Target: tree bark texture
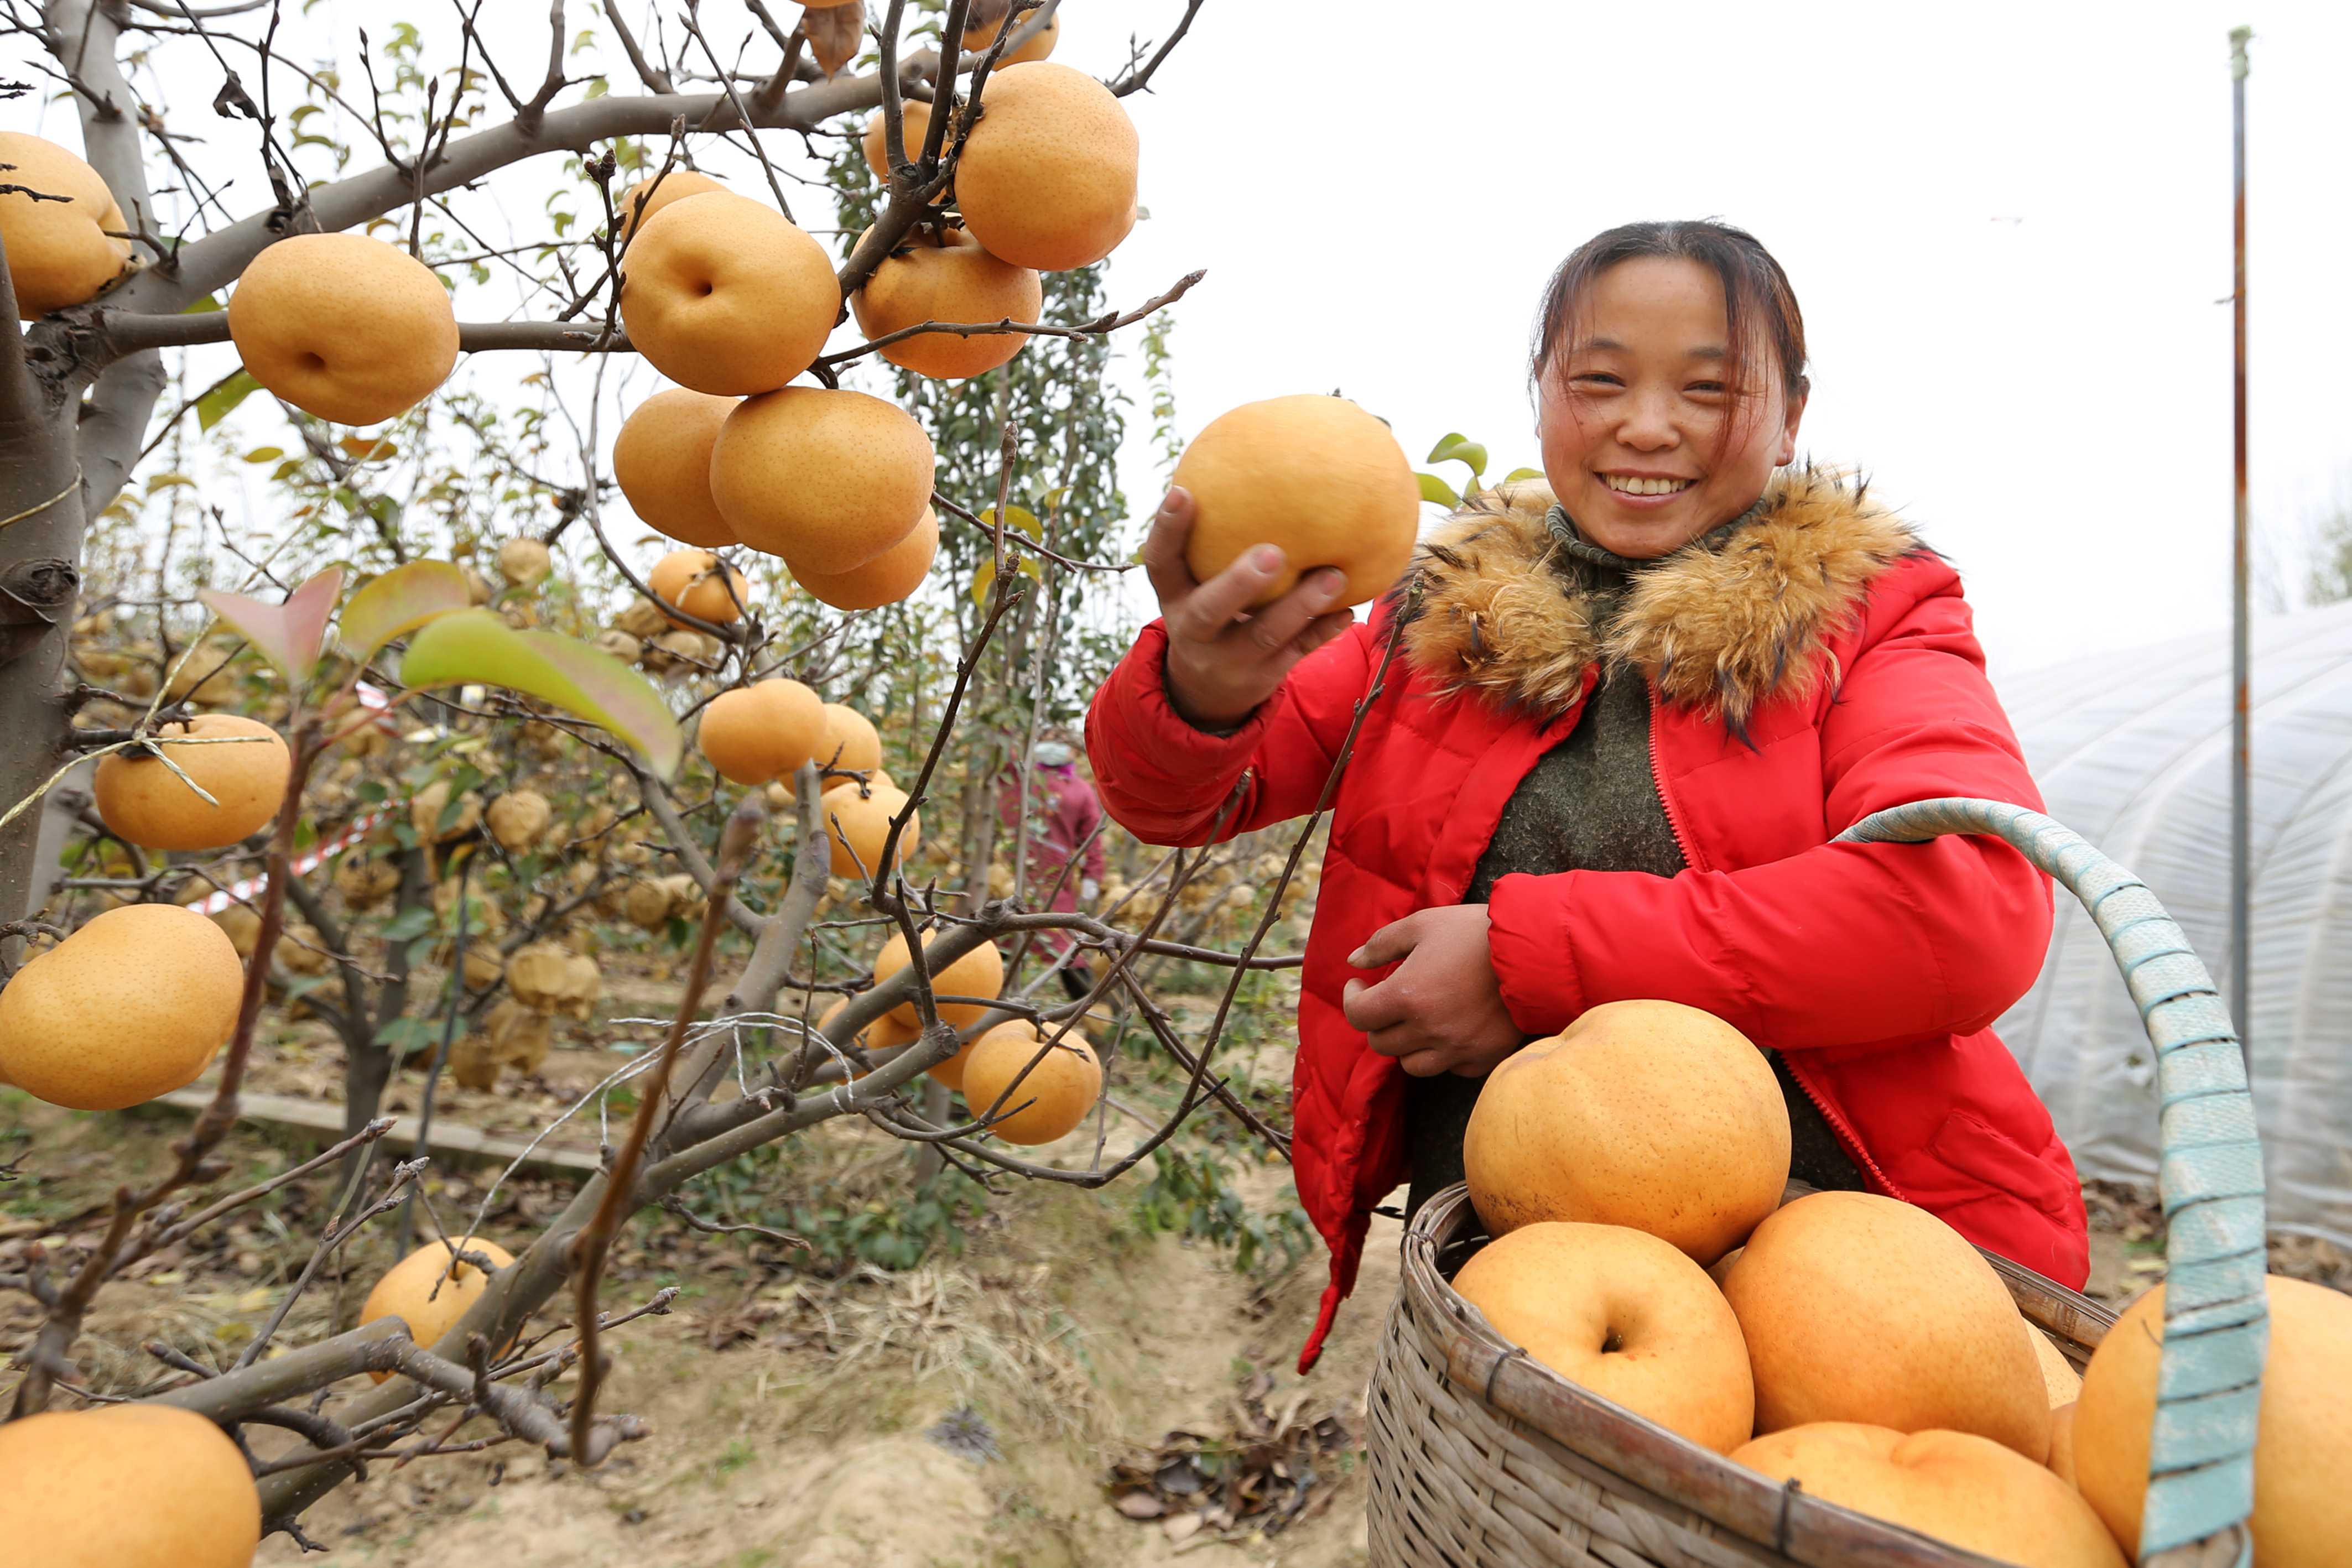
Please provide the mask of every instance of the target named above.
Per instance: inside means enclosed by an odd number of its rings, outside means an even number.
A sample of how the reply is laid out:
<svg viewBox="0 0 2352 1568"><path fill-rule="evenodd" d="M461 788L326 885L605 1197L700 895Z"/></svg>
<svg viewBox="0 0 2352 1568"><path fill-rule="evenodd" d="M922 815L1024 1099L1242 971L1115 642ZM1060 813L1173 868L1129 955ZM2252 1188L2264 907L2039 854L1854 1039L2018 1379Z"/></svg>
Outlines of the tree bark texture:
<svg viewBox="0 0 2352 1568"><path fill-rule="evenodd" d="M67 760L68 718L59 686L80 587L79 568L88 517L118 494L163 384L161 360L152 352L129 355L105 369L84 403L79 369L48 332L19 330L11 286L0 361L0 810L31 796ZM87 160L107 182L130 221L140 225L151 209L134 121L123 110L138 103L117 62L118 19L100 0L57 0L46 11L52 49L96 99L77 93ZM0 832L0 917L20 918L46 901L37 851L42 813L27 810Z"/></svg>

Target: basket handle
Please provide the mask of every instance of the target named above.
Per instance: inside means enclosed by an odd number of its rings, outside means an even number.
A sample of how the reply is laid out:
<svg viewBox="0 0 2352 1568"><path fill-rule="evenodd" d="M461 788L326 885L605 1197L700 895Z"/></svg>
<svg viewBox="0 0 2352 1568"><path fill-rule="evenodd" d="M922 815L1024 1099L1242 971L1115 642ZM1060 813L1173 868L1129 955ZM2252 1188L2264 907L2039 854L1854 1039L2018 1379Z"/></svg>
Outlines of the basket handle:
<svg viewBox="0 0 2352 1568"><path fill-rule="evenodd" d="M1874 813L1838 836L1837 842L1921 842L1947 834L1985 835L2006 841L2080 899L2113 950L2158 1056L2160 1101L2160 1188L2168 1225L2165 1329L2140 1545L2142 1563L2234 1532L2238 1564L2251 1563L2251 1538L2244 1529L2253 1500L2252 1460L2267 1334L2264 1177L2253 1107L2239 1039L2210 975L2178 926L2145 883L2077 834L2044 814L1994 800L1952 798L1919 801Z"/></svg>

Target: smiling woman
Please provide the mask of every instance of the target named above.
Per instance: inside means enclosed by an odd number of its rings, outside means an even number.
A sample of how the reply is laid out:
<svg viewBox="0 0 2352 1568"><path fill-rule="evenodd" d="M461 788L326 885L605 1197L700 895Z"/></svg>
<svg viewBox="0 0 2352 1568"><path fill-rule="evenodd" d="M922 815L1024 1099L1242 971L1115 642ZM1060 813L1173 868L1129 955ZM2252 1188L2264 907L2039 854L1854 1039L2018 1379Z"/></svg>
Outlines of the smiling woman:
<svg viewBox="0 0 2352 1568"><path fill-rule="evenodd" d="M2088 1271L2084 1210L2068 1153L1990 1023L2033 981L2051 925L2047 883L2003 843L1956 836L1921 844L1831 844L1833 835L1874 810L1941 795L2040 802L1990 685L1953 569L1844 476L1791 464L1807 391L1802 317L1780 267L1751 235L1712 222L1630 225L1591 240L1558 269L1545 298L1532 361L1547 479L1483 492L1424 541L1406 579L1356 625L1326 571L1250 610L1284 567L1278 549L1255 548L1203 582L1185 564L1192 498L1172 490L1144 551L1163 611L1095 698L1087 738L1108 812L1147 841L1195 845L1316 810L1337 760L1347 756L1302 982L1294 1158L1301 1200L1333 1249L1333 1275L1307 1363L1353 1281L1371 1208L1408 1176L1412 1207L1463 1176L1463 1133L1487 1074L1506 1057L1610 1001L1671 1000L1722 1019L1766 1051L1790 1115L1793 1175L1817 1187L1872 1191L1928 1207L1972 1240L2071 1285Z"/></svg>
<svg viewBox="0 0 2352 1568"><path fill-rule="evenodd" d="M1716 224L1627 225L1584 246L1558 269L1546 293L1530 365L1547 477L1590 539L1617 555L1643 560L1661 557L1740 515L1760 497L1774 468L1790 463L1809 387L1802 317L1786 277L1769 253L1748 235Z"/></svg>

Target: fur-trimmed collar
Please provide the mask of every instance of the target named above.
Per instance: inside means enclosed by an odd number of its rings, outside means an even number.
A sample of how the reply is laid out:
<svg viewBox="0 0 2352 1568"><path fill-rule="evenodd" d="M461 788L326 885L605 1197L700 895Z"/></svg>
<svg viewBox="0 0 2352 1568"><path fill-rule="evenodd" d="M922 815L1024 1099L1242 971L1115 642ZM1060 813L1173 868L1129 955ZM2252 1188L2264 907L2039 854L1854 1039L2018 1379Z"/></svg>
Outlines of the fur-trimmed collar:
<svg viewBox="0 0 2352 1568"><path fill-rule="evenodd" d="M1808 693L1830 670L1825 643L1853 618L1875 578L1895 561L1924 548L1907 528L1866 496L1866 485L1840 472L1807 466L1777 474L1751 519L1711 548L1696 544L1637 573L1606 636L1595 632L1594 617L1604 612L1585 575L1565 561L1544 520L1556 498L1539 481L1509 484L1484 493L1448 519L1417 551L1415 570L1402 587L1408 621L1402 646L1412 666L1447 691L1475 691L1507 706L1554 714L1580 695L1584 671L1597 661L1635 668L1654 678L1664 699L1722 719L1737 733L1767 697Z"/></svg>

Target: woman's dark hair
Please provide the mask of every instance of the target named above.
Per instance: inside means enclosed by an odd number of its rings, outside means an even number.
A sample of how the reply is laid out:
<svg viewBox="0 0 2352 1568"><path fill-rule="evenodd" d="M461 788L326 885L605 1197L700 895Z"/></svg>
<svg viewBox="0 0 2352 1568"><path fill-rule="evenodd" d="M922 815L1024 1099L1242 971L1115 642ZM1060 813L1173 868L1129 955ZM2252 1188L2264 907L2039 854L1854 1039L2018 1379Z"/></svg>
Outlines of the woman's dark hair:
<svg viewBox="0 0 2352 1568"><path fill-rule="evenodd" d="M1602 232L1578 247L1555 271L1546 289L1531 348L1530 382L1538 388L1572 325L1573 315L1595 277L1623 262L1650 257L1689 260L1709 269L1721 280L1726 304L1729 361L1726 368L1735 399L1747 385L1746 356L1758 348L1769 347L1778 363L1788 395L1792 401L1809 391L1804 329L1801 308L1784 270L1764 246L1746 231L1716 221L1635 222Z"/></svg>

